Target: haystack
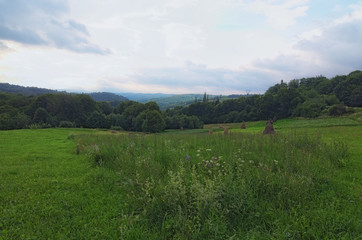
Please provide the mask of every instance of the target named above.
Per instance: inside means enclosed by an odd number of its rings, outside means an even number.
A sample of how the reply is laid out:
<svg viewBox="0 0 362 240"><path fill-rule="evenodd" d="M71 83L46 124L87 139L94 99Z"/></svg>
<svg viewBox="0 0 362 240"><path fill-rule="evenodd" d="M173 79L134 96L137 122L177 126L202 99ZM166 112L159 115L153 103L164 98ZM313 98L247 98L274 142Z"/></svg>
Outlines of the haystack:
<svg viewBox="0 0 362 240"><path fill-rule="evenodd" d="M270 120L266 123L265 130L264 128L263 134L273 134L275 133L274 128L272 122L272 120Z"/></svg>
<svg viewBox="0 0 362 240"><path fill-rule="evenodd" d="M229 128L227 127L225 127L224 130L224 134L227 135L228 133Z"/></svg>
<svg viewBox="0 0 362 240"><path fill-rule="evenodd" d="M275 114L273 118L273 122L274 124L277 120L277 118Z"/></svg>

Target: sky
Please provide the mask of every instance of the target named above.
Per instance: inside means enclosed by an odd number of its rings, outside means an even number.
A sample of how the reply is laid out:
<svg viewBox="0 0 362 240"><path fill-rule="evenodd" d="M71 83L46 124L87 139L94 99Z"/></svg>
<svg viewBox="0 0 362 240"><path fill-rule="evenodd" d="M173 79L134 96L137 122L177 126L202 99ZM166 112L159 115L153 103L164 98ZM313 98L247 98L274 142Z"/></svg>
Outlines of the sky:
<svg viewBox="0 0 362 240"><path fill-rule="evenodd" d="M275 84L305 77L345 75L355 70L362 70L362 0L131 0L0 0L0 81L18 85L73 91L86 92L97 91L151 93L190 93L229 94L262 93Z"/></svg>

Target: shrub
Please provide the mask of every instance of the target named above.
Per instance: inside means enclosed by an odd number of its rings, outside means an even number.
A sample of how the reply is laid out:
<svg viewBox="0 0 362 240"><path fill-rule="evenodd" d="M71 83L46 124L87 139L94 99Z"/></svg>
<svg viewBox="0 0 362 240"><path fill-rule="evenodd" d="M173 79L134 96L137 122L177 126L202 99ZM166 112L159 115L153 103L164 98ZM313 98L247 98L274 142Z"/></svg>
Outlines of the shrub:
<svg viewBox="0 0 362 240"><path fill-rule="evenodd" d="M111 126L111 128L109 129L117 131L121 131L124 129L122 127L118 126Z"/></svg>
<svg viewBox="0 0 362 240"><path fill-rule="evenodd" d="M72 122L68 121L62 121L59 123L59 127L62 128L74 128L75 126L76 125Z"/></svg>
<svg viewBox="0 0 362 240"><path fill-rule="evenodd" d="M345 108L344 104L334 104L336 105L332 105L329 109L328 112L330 116L338 116L342 115L346 113L346 106Z"/></svg>

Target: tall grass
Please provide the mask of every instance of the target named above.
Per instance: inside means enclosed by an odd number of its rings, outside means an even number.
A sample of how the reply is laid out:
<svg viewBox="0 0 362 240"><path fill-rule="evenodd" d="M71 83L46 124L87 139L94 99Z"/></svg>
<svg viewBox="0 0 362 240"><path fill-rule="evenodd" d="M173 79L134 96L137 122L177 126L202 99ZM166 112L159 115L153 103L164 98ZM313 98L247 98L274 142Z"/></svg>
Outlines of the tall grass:
<svg viewBox="0 0 362 240"><path fill-rule="evenodd" d="M361 232L358 227L358 219L350 204L343 204L352 199L348 197L342 198L341 195L348 194L339 188L337 183L333 181L333 173L348 163L349 149L343 142L323 143L319 136L300 135L295 132L284 134L278 134L271 136L264 136L257 134L206 134L114 135L77 135L77 153L86 154L95 167L109 168L115 170L118 177L115 182L122 187L126 200L124 212L119 213L121 217L120 228L123 239L253 239L350 239L357 238Z"/></svg>

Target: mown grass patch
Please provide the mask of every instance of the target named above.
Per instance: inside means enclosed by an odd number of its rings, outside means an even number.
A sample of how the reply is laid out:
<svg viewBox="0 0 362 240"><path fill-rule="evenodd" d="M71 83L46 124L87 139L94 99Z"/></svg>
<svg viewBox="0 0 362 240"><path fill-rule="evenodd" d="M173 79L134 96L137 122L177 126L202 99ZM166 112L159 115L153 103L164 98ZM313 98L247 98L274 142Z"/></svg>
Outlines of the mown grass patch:
<svg viewBox="0 0 362 240"><path fill-rule="evenodd" d="M0 131L0 138L0 239L117 239L120 233L118 217L123 208L122 203L123 196L114 181L116 173L107 169L93 168L87 159L75 154L75 141L67 138L71 134L78 134L82 132L96 132L91 130L63 129L46 129L44 130L28 130Z"/></svg>

